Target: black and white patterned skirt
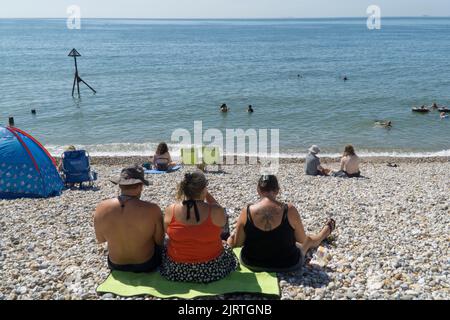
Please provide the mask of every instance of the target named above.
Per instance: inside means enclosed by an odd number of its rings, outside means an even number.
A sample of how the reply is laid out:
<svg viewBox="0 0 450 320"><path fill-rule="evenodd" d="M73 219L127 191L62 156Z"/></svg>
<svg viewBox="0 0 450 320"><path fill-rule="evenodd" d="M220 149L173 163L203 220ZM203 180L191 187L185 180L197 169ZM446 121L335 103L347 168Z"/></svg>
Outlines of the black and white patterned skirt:
<svg viewBox="0 0 450 320"><path fill-rule="evenodd" d="M203 263L179 263L171 260L165 248L162 255L162 263L160 267L160 272L163 277L170 281L181 282L208 283L220 280L224 278L237 269L239 262L233 251L228 245L224 245L224 251L220 256L213 260Z"/></svg>

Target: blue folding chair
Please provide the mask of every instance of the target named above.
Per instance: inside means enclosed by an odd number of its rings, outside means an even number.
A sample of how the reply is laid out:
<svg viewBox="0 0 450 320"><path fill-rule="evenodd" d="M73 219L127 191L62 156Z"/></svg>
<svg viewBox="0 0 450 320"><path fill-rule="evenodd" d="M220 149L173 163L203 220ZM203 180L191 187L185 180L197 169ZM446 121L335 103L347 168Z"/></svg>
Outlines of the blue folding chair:
<svg viewBox="0 0 450 320"><path fill-rule="evenodd" d="M83 183L88 183L89 187L92 187L97 179L97 172L91 171L90 164L90 158L88 153L84 150L79 150L75 151L65 151L61 157L62 161L62 176L63 180L66 185L73 185L79 183L81 188L83 187Z"/></svg>

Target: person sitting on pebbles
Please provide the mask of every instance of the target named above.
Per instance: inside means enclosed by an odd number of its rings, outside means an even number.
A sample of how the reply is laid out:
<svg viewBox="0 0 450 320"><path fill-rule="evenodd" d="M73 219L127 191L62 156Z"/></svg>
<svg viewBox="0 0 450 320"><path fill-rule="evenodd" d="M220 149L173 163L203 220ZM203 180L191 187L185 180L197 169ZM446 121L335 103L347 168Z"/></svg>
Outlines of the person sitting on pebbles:
<svg viewBox="0 0 450 320"><path fill-rule="evenodd" d="M232 247L242 247L240 262L252 271L259 272L291 272L301 269L305 261L306 255L310 249L318 247L335 229L335 221L331 218L317 235L306 235L300 214L292 204L281 203L277 199L280 189L276 175L264 175L259 179L257 190L260 198L258 202L243 209L237 221L235 233L228 240L228 244Z"/></svg>
<svg viewBox="0 0 450 320"><path fill-rule="evenodd" d="M321 166L320 158L316 155L320 152L320 148L316 145L314 145L309 148L309 152L306 158L305 163L305 173L306 175L315 176L327 176L329 175L331 171L330 169L326 169Z"/></svg>
<svg viewBox="0 0 450 320"><path fill-rule="evenodd" d="M353 178L357 178L361 177L360 168L359 170L360 158L356 154L353 145L347 145L344 150L344 153L341 159L341 164L340 171L331 174L336 177Z"/></svg>
<svg viewBox="0 0 450 320"><path fill-rule="evenodd" d="M120 197L101 202L97 207L94 214L94 225L96 237L99 243L108 243L108 265L111 270L128 272L143 273L155 271L161 262L161 255L164 238L164 234L162 212L158 205L140 200L144 185L148 187L149 183L144 177L144 168L136 166L123 169L119 178L110 181L120 186Z"/></svg>
<svg viewBox="0 0 450 320"><path fill-rule="evenodd" d="M208 182L204 174L198 170L190 173L186 173L183 179L178 186L177 196L178 202L166 208L164 218L164 226L169 239L162 256L162 262L160 270L161 275L169 281L184 282L207 283L223 279L238 268L238 261L232 250L222 239L222 234L227 224L227 216L224 210L211 195L207 188Z"/></svg>
<svg viewBox="0 0 450 320"><path fill-rule="evenodd" d="M153 157L153 163L154 169L161 171L167 171L173 168L176 164L172 159L167 145L165 142L161 142L158 146L154 156Z"/></svg>

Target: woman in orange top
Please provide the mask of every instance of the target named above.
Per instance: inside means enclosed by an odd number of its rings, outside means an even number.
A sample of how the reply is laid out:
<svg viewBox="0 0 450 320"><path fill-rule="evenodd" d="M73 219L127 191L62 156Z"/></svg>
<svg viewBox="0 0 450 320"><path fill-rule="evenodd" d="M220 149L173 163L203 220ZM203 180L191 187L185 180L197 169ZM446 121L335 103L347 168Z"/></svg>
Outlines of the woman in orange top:
<svg viewBox="0 0 450 320"><path fill-rule="evenodd" d="M160 271L162 276L171 281L206 283L219 280L225 277L237 268L238 261L231 249L221 238L222 231L227 222L227 218L223 208L217 202L207 191L207 180L203 173L199 172L186 174L183 180L178 187L177 197L181 202L169 206L165 211L164 225L169 239L167 247L163 254L163 259Z"/></svg>

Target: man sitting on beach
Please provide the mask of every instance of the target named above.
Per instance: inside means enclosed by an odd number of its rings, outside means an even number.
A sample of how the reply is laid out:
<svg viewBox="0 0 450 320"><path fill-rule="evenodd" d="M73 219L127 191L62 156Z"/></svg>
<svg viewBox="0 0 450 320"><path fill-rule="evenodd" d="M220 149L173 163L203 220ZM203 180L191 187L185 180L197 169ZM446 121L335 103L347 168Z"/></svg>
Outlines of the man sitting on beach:
<svg viewBox="0 0 450 320"><path fill-rule="evenodd" d="M140 273L154 271L161 263L161 248L164 239L163 222L161 209L155 204L140 200L144 185L148 186L149 182L145 180L143 168L135 166L123 169L119 178L110 181L119 185L121 193L119 197L101 202L97 207L94 216L94 224L96 236L99 243L107 242L109 251L108 264L111 270Z"/></svg>
<svg viewBox="0 0 450 320"><path fill-rule="evenodd" d="M320 161L319 157L316 155L320 152L320 148L316 145L314 145L309 148L309 153L306 158L305 163L305 171L306 175L315 176L328 176L330 172L330 170L322 167Z"/></svg>

